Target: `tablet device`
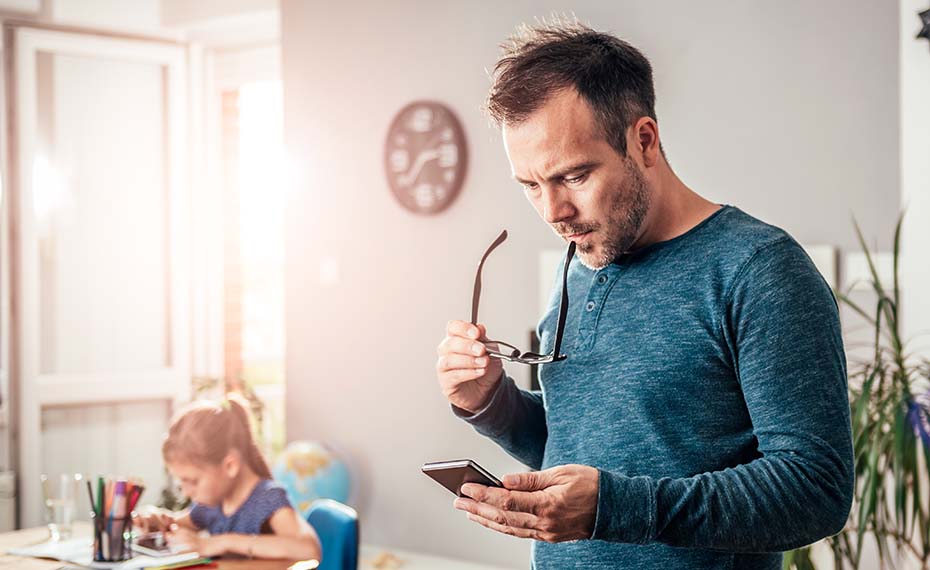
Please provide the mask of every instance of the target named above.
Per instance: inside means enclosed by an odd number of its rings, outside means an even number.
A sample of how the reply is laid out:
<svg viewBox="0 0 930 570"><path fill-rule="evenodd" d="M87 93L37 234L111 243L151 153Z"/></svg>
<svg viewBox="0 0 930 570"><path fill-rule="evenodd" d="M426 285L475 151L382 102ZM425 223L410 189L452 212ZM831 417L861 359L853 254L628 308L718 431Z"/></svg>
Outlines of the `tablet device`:
<svg viewBox="0 0 930 570"><path fill-rule="evenodd" d="M463 483L476 483L491 487L503 487L502 483L494 476L470 459L455 460L425 463L420 470L459 497L462 496L460 490Z"/></svg>

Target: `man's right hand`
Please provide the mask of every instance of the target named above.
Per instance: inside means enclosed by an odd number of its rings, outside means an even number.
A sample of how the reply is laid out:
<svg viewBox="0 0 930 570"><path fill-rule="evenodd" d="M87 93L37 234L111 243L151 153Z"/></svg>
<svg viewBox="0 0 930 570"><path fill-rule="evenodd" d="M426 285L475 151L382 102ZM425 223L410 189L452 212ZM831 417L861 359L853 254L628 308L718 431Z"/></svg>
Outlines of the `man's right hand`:
<svg viewBox="0 0 930 570"><path fill-rule="evenodd" d="M489 357L487 350L482 340L487 340L485 327L481 325L473 325L469 322L453 320L448 323L445 337L438 347L437 375L442 392L449 402L457 407L474 414L486 405L501 379L503 371L502 362L498 359Z"/></svg>

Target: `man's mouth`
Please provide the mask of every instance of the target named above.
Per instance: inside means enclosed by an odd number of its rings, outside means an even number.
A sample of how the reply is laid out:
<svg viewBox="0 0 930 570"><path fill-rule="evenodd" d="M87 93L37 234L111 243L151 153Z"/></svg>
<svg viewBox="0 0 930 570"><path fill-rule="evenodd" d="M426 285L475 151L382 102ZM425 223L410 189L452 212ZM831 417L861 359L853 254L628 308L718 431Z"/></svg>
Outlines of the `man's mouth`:
<svg viewBox="0 0 930 570"><path fill-rule="evenodd" d="M587 231L585 232L579 232L579 233L563 235L564 238L569 241L573 241L577 243L581 243L591 235L592 231Z"/></svg>

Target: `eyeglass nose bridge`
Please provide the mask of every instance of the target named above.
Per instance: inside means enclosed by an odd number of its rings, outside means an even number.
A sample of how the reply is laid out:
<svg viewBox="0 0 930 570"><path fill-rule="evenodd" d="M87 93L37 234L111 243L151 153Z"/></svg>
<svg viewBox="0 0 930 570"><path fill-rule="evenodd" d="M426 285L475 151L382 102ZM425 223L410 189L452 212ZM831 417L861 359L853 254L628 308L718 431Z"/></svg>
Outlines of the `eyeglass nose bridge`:
<svg viewBox="0 0 930 570"><path fill-rule="evenodd" d="M563 361L567 359L567 355L563 354L541 354L529 351L522 352L514 346L502 341L490 340L484 343L488 349L488 355L493 358L514 362L528 364L540 364ZM499 349L502 346L508 347L509 351L505 352Z"/></svg>

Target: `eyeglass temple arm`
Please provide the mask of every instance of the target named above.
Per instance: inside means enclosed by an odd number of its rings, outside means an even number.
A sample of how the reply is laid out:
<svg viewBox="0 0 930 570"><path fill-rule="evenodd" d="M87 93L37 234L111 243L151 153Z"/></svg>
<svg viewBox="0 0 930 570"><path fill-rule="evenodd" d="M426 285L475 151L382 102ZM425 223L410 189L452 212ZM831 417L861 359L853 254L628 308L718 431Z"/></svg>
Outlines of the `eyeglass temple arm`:
<svg viewBox="0 0 930 570"><path fill-rule="evenodd" d="M570 264L575 252L576 244L573 240L569 245L563 269L563 279L556 335L553 351L553 357L558 360L561 356L560 349L569 302L567 288L567 277Z"/></svg>
<svg viewBox="0 0 930 570"><path fill-rule="evenodd" d="M481 288L481 277L482 269L486 259L492 251L507 239L508 235L507 230L503 230L501 234L496 239L488 248L480 260L474 283L471 318L471 324L477 325L478 310Z"/></svg>

